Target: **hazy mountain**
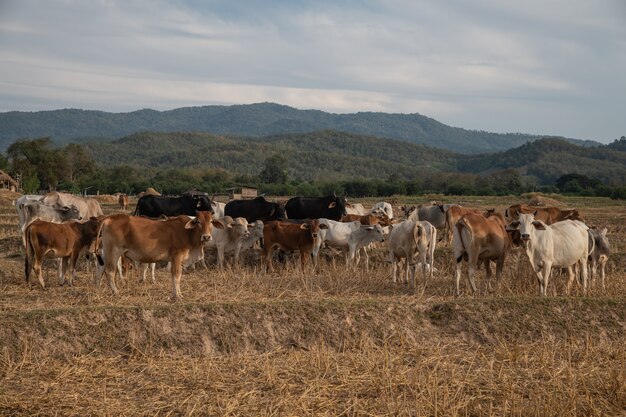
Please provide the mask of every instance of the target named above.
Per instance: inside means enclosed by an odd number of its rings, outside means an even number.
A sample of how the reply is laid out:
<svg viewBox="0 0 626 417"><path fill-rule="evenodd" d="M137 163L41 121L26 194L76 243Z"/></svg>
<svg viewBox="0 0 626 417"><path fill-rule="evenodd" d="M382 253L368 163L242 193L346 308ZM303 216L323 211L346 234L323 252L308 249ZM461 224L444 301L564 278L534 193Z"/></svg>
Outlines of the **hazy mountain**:
<svg viewBox="0 0 626 417"><path fill-rule="evenodd" d="M0 149L5 149L16 139L50 137L56 142L102 138L113 139L143 131L162 132L204 132L220 135L231 135L260 137L274 135L312 132L328 129L363 135L394 139L464 153L493 152L517 147L527 142L541 138L540 136L517 133L501 134L451 127L419 114L398 114L365 112L349 114L336 114L315 110L301 110L273 103L261 103L247 105L187 107L166 111L158 111L146 109L127 113L114 113L73 109L32 112L10 112L0 113ZM571 140L581 144L595 144L599 143Z"/></svg>

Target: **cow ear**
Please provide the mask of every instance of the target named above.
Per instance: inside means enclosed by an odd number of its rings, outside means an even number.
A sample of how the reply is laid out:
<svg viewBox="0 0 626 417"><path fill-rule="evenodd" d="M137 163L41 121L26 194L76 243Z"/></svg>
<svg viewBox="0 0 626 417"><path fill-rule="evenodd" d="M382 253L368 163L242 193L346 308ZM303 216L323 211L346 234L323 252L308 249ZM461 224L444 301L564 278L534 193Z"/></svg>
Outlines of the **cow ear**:
<svg viewBox="0 0 626 417"><path fill-rule="evenodd" d="M328 207L328 208L332 208L336 207L336 201L335 203L334 201L330 203Z"/></svg>
<svg viewBox="0 0 626 417"><path fill-rule="evenodd" d="M532 223L535 228L539 230L545 230L545 226L543 222L535 221Z"/></svg>
<svg viewBox="0 0 626 417"><path fill-rule="evenodd" d="M506 230L515 230L519 227L520 223L519 221L513 221L506 226Z"/></svg>
<svg viewBox="0 0 626 417"><path fill-rule="evenodd" d="M223 229L225 227L224 224L219 220L212 220L212 222L211 222L213 226L219 229ZM232 227L232 225L230 223L227 227Z"/></svg>
<svg viewBox="0 0 626 417"><path fill-rule="evenodd" d="M196 227L199 223L199 220L196 218L188 221L185 225L185 229L192 229Z"/></svg>
<svg viewBox="0 0 626 417"><path fill-rule="evenodd" d="M369 231L374 230L374 226L365 226L364 229Z"/></svg>
<svg viewBox="0 0 626 417"><path fill-rule="evenodd" d="M310 228L310 224L306 223L304 223L300 225L301 230L302 229L306 229L305 230Z"/></svg>
<svg viewBox="0 0 626 417"><path fill-rule="evenodd" d="M533 216L536 216L538 212L536 209L533 213Z"/></svg>
<svg viewBox="0 0 626 417"><path fill-rule="evenodd" d="M320 223L319 228L324 230L328 229L328 226L326 224L322 223Z"/></svg>

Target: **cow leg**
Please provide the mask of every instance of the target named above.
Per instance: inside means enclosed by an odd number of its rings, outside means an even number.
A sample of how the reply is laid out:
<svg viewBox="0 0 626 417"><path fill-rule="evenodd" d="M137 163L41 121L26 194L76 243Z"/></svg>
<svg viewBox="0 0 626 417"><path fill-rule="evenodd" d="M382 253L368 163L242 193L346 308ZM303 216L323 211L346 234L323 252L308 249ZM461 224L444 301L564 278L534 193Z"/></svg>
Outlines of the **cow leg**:
<svg viewBox="0 0 626 417"><path fill-rule="evenodd" d="M303 273L305 272L306 262L308 256L310 256L308 253L302 250L300 250L301 269Z"/></svg>
<svg viewBox="0 0 626 417"><path fill-rule="evenodd" d="M587 271L588 273L587 260L587 256L584 256L580 261L580 269L582 278L583 288L583 294L586 294L587 290L587 284L588 278Z"/></svg>
<svg viewBox="0 0 626 417"><path fill-rule="evenodd" d="M42 269L43 257L39 258L36 254L35 260L33 265L33 269L38 278L39 283L42 289L46 291L46 288ZM32 288L29 279L29 289L31 289Z"/></svg>
<svg viewBox="0 0 626 417"><path fill-rule="evenodd" d="M180 283L182 272L182 256L178 255L171 258L171 265L172 287L172 301L176 301L182 298L180 287Z"/></svg>
<svg viewBox="0 0 626 417"><path fill-rule="evenodd" d="M225 248L223 245L219 244L217 246L216 244L217 254L217 259L218 267L219 269L223 269L224 263L224 256Z"/></svg>
<svg viewBox="0 0 626 417"><path fill-rule="evenodd" d="M468 280L471 286L472 292L475 294L477 291L477 289L474 278L478 269L478 251L474 250L468 260Z"/></svg>
<svg viewBox="0 0 626 417"><path fill-rule="evenodd" d="M120 253L110 253L106 256L105 263L104 274L106 274L109 280L109 285L114 295L118 295L119 293L118 289L115 283L115 277L117 270L117 265L119 260L122 255L121 251ZM99 277L96 283L99 284Z"/></svg>
<svg viewBox="0 0 626 417"><path fill-rule="evenodd" d="M540 287L541 295L546 296L547 296L547 289L552 268L551 263L545 262L541 269L538 273L538 275L540 279Z"/></svg>
<svg viewBox="0 0 626 417"><path fill-rule="evenodd" d="M502 272L503 270L505 260L505 256L501 256L497 259L496 264L496 281L497 285L500 285Z"/></svg>
<svg viewBox="0 0 626 417"><path fill-rule="evenodd" d="M155 271L156 263L154 262L152 263L148 263L144 264L142 275L141 282L145 282L146 276L147 273L149 268L151 269L151 275L152 283L154 284L156 283L155 276Z"/></svg>
<svg viewBox="0 0 626 417"><path fill-rule="evenodd" d="M263 255L261 258L262 264L265 263L265 272L274 272L274 269L272 261L272 257L273 247L269 245L264 245L263 250Z"/></svg>
<svg viewBox="0 0 626 417"><path fill-rule="evenodd" d="M566 294L570 296L571 288L571 287L575 278L576 278L577 272L575 266L571 266L567 267L568 278L566 290Z"/></svg>
<svg viewBox="0 0 626 417"><path fill-rule="evenodd" d="M604 291L605 287L605 277L606 261L605 259L601 259L600 262L600 269L602 285L602 288Z"/></svg>
<svg viewBox="0 0 626 417"><path fill-rule="evenodd" d="M67 271L68 267L68 263L70 259L69 257L61 257L63 258L59 258L60 263L58 269L58 281L60 286L63 286L65 282L65 275Z"/></svg>
<svg viewBox="0 0 626 417"><path fill-rule="evenodd" d="M456 286L456 296L460 296L460 283L462 271L462 265L463 257L459 256L456 260L455 276Z"/></svg>

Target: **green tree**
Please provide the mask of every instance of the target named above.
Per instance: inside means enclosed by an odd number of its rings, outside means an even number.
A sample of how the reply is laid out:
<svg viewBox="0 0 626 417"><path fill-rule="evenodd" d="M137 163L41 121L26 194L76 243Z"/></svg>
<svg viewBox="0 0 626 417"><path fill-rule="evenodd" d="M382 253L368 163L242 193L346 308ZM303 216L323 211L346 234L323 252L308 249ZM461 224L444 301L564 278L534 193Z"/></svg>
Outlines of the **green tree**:
<svg viewBox="0 0 626 417"><path fill-rule="evenodd" d="M287 180L288 175L287 170L287 159L283 156L279 154L275 154L265 160L263 171L262 169L259 175L259 179L264 183L274 183L285 184Z"/></svg>
<svg viewBox="0 0 626 417"><path fill-rule="evenodd" d="M66 164L61 150L50 148L52 143L49 137L31 140L21 140L16 142L9 146L7 153L11 162L11 170L22 178L22 181L32 187L36 183L32 177L36 176L40 186L45 185L48 190L55 190L59 182L63 177L63 173L66 169Z"/></svg>

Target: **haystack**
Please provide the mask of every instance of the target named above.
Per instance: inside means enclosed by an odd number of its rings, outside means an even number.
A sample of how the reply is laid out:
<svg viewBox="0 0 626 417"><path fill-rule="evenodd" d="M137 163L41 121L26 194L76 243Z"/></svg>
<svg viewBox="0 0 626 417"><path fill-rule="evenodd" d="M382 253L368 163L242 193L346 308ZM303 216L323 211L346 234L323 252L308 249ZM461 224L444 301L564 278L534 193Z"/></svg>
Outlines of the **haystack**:
<svg viewBox="0 0 626 417"><path fill-rule="evenodd" d="M561 206L565 204L557 200L545 196L540 193L526 193L521 196L527 199L526 204L530 206L544 207Z"/></svg>

